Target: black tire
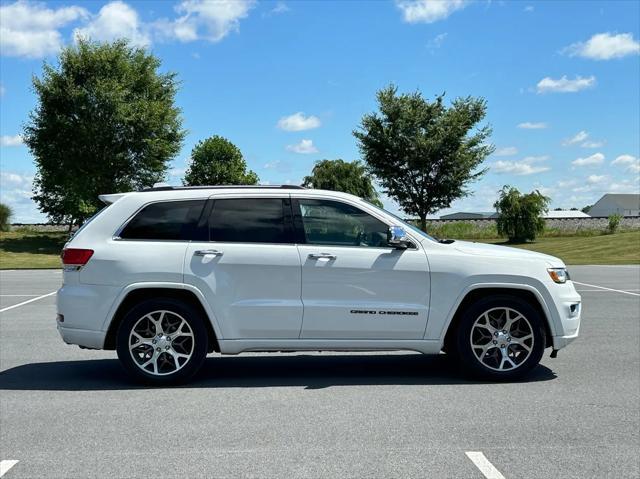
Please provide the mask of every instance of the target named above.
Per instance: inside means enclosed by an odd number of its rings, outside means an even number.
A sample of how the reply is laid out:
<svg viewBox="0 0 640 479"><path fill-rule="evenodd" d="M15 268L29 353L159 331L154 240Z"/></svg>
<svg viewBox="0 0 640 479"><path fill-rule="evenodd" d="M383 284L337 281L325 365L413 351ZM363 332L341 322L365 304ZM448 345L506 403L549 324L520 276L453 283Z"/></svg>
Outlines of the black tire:
<svg viewBox="0 0 640 479"><path fill-rule="evenodd" d="M118 356L125 370L136 380L150 385L170 385L184 383L196 374L201 367L206 357L208 349L208 337L204 322L206 320L198 310L188 303L175 299L164 299L159 298L145 300L132 307L126 314L118 328L116 348ZM187 341L190 356L181 363L179 359L175 359L179 366L172 366L177 369L172 373L168 360L173 360L173 356L163 356L163 362L169 365L166 371L157 370L162 374L155 374L150 369L155 369L153 365L147 366L148 370L143 370L130 351L129 347L132 330L136 325L140 325L139 320L150 314L156 319L160 318L158 311L167 311L163 325L171 325L165 321L178 321L178 317L183 320L189 325L184 330L188 333L190 328L192 334L192 338L181 338ZM151 350L150 354L155 355L153 346L144 344L135 351L139 352L150 346ZM170 343L167 349L173 350L179 346ZM150 340L152 333L148 333ZM137 361L144 362L144 358ZM161 351L158 355L162 355Z"/></svg>
<svg viewBox="0 0 640 479"><path fill-rule="evenodd" d="M455 347L459 362L463 370L468 374L476 378L494 381L510 381L518 379L525 375L540 362L544 352L546 339L545 334L544 319L536 309L528 302L517 297L506 295L494 295L477 301L467 308L463 313L457 328L455 340ZM479 319L486 312L493 310L495 316L500 317L500 310L494 308L508 308L524 316L530 327L533 338L532 344L528 339L527 344L531 350L529 354L520 346L507 343L506 350L518 355L524 354L518 357L522 361L510 369L496 370L502 357L502 353L498 346L489 346L493 348L483 354L481 349L475 347L478 356L471 345L473 327L477 320L487 322ZM517 324L513 327L526 329L527 324L523 323ZM483 342L482 338L478 340L478 336L474 336L473 342ZM479 359L478 355L482 356L484 363ZM494 338L489 334L492 344ZM506 367L511 367L508 363L504 363ZM478 334L478 327L473 334ZM515 359L511 362L516 363L519 359Z"/></svg>

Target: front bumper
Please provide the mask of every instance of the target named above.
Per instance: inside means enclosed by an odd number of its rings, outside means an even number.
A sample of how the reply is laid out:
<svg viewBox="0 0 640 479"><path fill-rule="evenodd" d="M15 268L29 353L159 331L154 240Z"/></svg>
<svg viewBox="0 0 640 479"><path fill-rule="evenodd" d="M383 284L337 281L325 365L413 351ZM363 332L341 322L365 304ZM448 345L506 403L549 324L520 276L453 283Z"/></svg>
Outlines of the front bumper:
<svg viewBox="0 0 640 479"><path fill-rule="evenodd" d="M578 337L581 323L582 306L581 297L576 291L572 282L568 281L565 285L554 285L550 287L558 317L555 323L555 330L552 338L553 348L557 350L562 349Z"/></svg>

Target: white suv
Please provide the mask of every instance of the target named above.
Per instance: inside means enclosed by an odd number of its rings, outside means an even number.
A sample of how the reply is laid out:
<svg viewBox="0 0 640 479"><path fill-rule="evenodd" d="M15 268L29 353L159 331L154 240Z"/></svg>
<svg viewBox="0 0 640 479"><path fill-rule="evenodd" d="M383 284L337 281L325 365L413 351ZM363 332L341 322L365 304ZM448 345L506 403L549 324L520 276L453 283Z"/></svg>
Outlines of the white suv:
<svg viewBox="0 0 640 479"><path fill-rule="evenodd" d="M234 354L249 351L351 350L409 350L436 355L442 350L458 358L466 370L488 379L515 379L537 365L546 347L553 347L553 355L579 335L581 301L561 260L550 256L511 248L459 241L439 241L357 197L337 192L283 186L279 187L241 187L155 188L138 192L100 196L107 206L75 234L63 251L64 283L57 295L58 329L65 342L92 349L115 349L125 368L138 379L157 384L185 381L197 372L208 353Z"/></svg>

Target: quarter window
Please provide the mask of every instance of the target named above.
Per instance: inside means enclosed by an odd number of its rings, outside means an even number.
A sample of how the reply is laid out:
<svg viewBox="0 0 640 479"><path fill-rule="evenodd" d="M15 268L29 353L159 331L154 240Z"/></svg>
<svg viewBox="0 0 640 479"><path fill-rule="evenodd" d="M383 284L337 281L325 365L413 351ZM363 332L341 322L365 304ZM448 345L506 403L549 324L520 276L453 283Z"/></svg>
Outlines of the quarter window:
<svg viewBox="0 0 640 479"><path fill-rule="evenodd" d="M348 204L329 200L322 200L300 199L299 201L306 243L313 244L344 246L379 247L388 247L387 237L388 225L355 207Z"/></svg>
<svg viewBox="0 0 640 479"><path fill-rule="evenodd" d="M153 203L143 208L126 226L119 236L124 239L149 240L195 240L199 239L197 224L204 206L205 200L189 200L187 201L172 201Z"/></svg>
<svg viewBox="0 0 640 479"><path fill-rule="evenodd" d="M221 242L266 243L292 243L290 223L290 204L289 200L270 198L254 198L250 199L227 199L215 200L210 220L210 241Z"/></svg>

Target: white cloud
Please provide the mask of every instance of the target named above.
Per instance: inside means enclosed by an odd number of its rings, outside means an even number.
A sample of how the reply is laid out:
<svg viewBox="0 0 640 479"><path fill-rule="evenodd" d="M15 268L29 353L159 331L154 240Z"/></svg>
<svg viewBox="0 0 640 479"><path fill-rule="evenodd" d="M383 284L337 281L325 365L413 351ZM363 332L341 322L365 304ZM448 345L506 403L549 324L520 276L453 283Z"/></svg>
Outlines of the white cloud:
<svg viewBox="0 0 640 479"><path fill-rule="evenodd" d="M0 202L7 204L12 208L13 212L12 222L17 223L35 223L47 221L45 216L38 212L36 205L31 199L33 175L7 171L0 171Z"/></svg>
<svg viewBox="0 0 640 479"><path fill-rule="evenodd" d="M147 46L151 44L151 39L148 31L148 27L140 21L137 11L125 3L119 0L115 0L103 6L99 11L85 27L74 29L74 36L76 39L81 38L86 38L98 41L112 41L116 39L125 38L129 40L133 46Z"/></svg>
<svg viewBox="0 0 640 479"><path fill-rule="evenodd" d="M299 112L280 119L277 124L278 128L288 131L300 131L312 129L320 127L321 123L319 118L312 115L305 117L303 112Z"/></svg>
<svg viewBox="0 0 640 479"><path fill-rule="evenodd" d="M535 88L539 94L552 92L561 93L571 93L594 87L596 83L596 77L592 76L585 78L578 76L574 79L570 79L565 75L558 79L554 79L550 77L546 77L539 81Z"/></svg>
<svg viewBox="0 0 640 479"><path fill-rule="evenodd" d="M563 146L570 146L578 144L583 148L599 148L605 145L605 141L599 140L593 140L589 139L589 135L587 131L582 130L572 137L565 139L562 143Z"/></svg>
<svg viewBox="0 0 640 479"><path fill-rule="evenodd" d="M308 154L317 153L318 149L314 146L312 140L308 139L302 139L299 143L292 145L287 145L286 150L296 153L303 154Z"/></svg>
<svg viewBox="0 0 640 479"><path fill-rule="evenodd" d="M525 13L526 12L529 13L534 11L535 9L533 5L529 5L524 8Z"/></svg>
<svg viewBox="0 0 640 479"><path fill-rule="evenodd" d="M584 158L579 158L573 161L572 160L572 165L579 167L584 166L595 166L600 165L604 162L605 156L601 153L596 153L592 155Z"/></svg>
<svg viewBox="0 0 640 479"><path fill-rule="evenodd" d="M33 58L39 58L58 53L62 45L62 37L59 29L71 23L88 16L88 11L82 7L72 6L53 9L48 8L42 3L26 1L18 1L0 6L0 48L3 56L9 56Z"/></svg>
<svg viewBox="0 0 640 479"><path fill-rule="evenodd" d="M585 42L578 42L571 45L561 51L572 56L577 56L597 60L608 60L621 57L640 54L640 42L634 40L632 33L613 34L608 32L593 35L590 39Z"/></svg>
<svg viewBox="0 0 640 479"><path fill-rule="evenodd" d="M0 146L18 146L22 144L23 144L23 140L21 136L21 135L4 135L0 137Z"/></svg>
<svg viewBox="0 0 640 479"><path fill-rule="evenodd" d="M519 150L515 147L511 146L509 147L505 147L499 148L494 152L494 156L512 156L517 154Z"/></svg>
<svg viewBox="0 0 640 479"><path fill-rule="evenodd" d="M587 178L587 182L590 184L594 184L603 182L604 181L608 178L606 175L589 175Z"/></svg>
<svg viewBox="0 0 640 479"><path fill-rule="evenodd" d="M583 142L587 139L589 135L586 131L582 130L572 137L564 140L562 144L564 145L562 146L568 146Z"/></svg>
<svg viewBox="0 0 640 479"><path fill-rule="evenodd" d="M444 42L448 34L449 33L442 33L437 35L427 43L427 48L431 50L435 50L440 48Z"/></svg>
<svg viewBox="0 0 640 479"><path fill-rule="evenodd" d="M624 154L617 157L612 163L612 165L621 165L625 167L629 171L636 173L640 173L640 159L628 154Z"/></svg>
<svg viewBox="0 0 640 479"><path fill-rule="evenodd" d="M580 146L584 148L599 148L605 145L605 141L598 141L590 140L582 143Z"/></svg>
<svg viewBox="0 0 640 479"><path fill-rule="evenodd" d="M463 8L469 3L465 0L396 0L396 5L402 12L404 21L410 23L432 23L446 18L454 12Z"/></svg>
<svg viewBox="0 0 640 479"><path fill-rule="evenodd" d="M264 167L266 169L272 169L277 168L280 163L281 163L280 160L275 160L265 164Z"/></svg>
<svg viewBox="0 0 640 479"><path fill-rule="evenodd" d="M619 156L611 163L615 165L618 164L626 165L631 164L637 161L638 160L637 158L633 156L628 154L624 154Z"/></svg>
<svg viewBox="0 0 640 479"><path fill-rule="evenodd" d="M494 162L491 168L495 173L511 174L521 176L544 172L551 169L547 166L537 165L537 163L546 161L550 158L546 156L532 156L526 157L519 161L507 161L501 160Z"/></svg>
<svg viewBox="0 0 640 479"><path fill-rule="evenodd" d="M170 38L175 38L182 42L186 42L204 39L213 42L219 42L230 33L239 31L240 20L247 17L250 11L255 5L255 0L183 0L175 9L181 16L172 21L164 19L155 23L155 28L158 35Z"/></svg>
<svg viewBox="0 0 640 479"><path fill-rule="evenodd" d="M518 124L517 127L523 129L544 129L548 127L547 123L541 122L525 122Z"/></svg>
<svg viewBox="0 0 640 479"><path fill-rule="evenodd" d="M285 2L281 1L278 1L273 9L271 9L269 13L272 14L279 14L288 12L290 9Z"/></svg>
<svg viewBox="0 0 640 479"><path fill-rule="evenodd" d="M5 85L0 84L0 97L4 96L5 92L6 94L6 90L4 86Z"/></svg>

